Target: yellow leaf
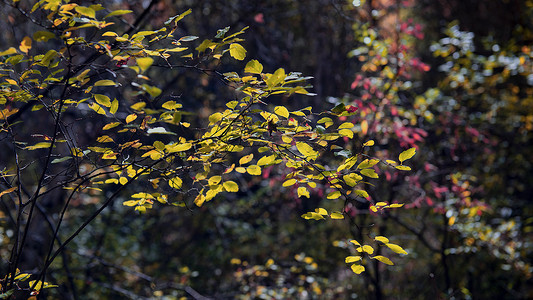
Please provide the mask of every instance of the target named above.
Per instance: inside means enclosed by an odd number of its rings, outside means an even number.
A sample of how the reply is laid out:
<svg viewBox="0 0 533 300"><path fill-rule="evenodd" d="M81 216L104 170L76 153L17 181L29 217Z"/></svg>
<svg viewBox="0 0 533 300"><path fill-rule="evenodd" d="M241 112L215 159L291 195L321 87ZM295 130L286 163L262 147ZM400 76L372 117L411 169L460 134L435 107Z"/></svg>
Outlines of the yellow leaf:
<svg viewBox="0 0 533 300"><path fill-rule="evenodd" d="M287 118L289 117L289 112L286 107L282 106L276 106L274 110L274 113L280 116Z"/></svg>
<svg viewBox="0 0 533 300"><path fill-rule="evenodd" d="M306 143L302 142L298 142L297 141L296 146L299 152L303 154L306 158L313 160L317 158L318 156L318 152L314 150L311 146Z"/></svg>
<svg viewBox="0 0 533 300"><path fill-rule="evenodd" d="M161 106L164 108L169 110L173 110L178 109L182 107L182 104L178 103L177 103L174 101L167 101Z"/></svg>
<svg viewBox="0 0 533 300"><path fill-rule="evenodd" d="M223 185L224 189L228 192L238 192L239 189L238 184L233 181L227 181L223 183Z"/></svg>
<svg viewBox="0 0 533 300"><path fill-rule="evenodd" d="M364 169L360 171L361 174L371 178L379 178L379 177L375 171L373 170L375 169Z"/></svg>
<svg viewBox="0 0 533 300"><path fill-rule="evenodd" d="M44 148L48 148L52 145L51 144L50 142L41 142L31 146L24 147L26 148L24 149L31 150L40 149Z"/></svg>
<svg viewBox="0 0 533 300"><path fill-rule="evenodd" d="M376 212L377 212L378 208L377 210L376 206L372 205L371 204L370 209L371 211Z"/></svg>
<svg viewBox="0 0 533 300"><path fill-rule="evenodd" d="M372 257L372 259L376 259L377 260L388 265L394 265L394 264L389 258L379 255L377 256Z"/></svg>
<svg viewBox="0 0 533 300"><path fill-rule="evenodd" d="M166 145L165 147L168 152L171 153L186 151L193 147L191 143L175 143L171 145Z"/></svg>
<svg viewBox="0 0 533 300"><path fill-rule="evenodd" d="M400 246L395 244L389 243L384 244L396 253L401 254L409 254Z"/></svg>
<svg viewBox="0 0 533 300"><path fill-rule="evenodd" d="M260 63L256 60L252 60L248 62L245 67L244 72L249 73L255 74L259 74L263 71L263 67L261 63Z"/></svg>
<svg viewBox="0 0 533 300"><path fill-rule="evenodd" d="M415 149L414 147L402 152L399 156L399 161L402 163L404 163L402 162L411 158L415 155L416 151L416 147Z"/></svg>
<svg viewBox="0 0 533 300"><path fill-rule="evenodd" d="M345 258L345 263L351 263L361 260L361 256L349 256Z"/></svg>
<svg viewBox="0 0 533 300"><path fill-rule="evenodd" d="M214 176L210 178L209 177L208 184L211 185L215 185L219 184L222 178L220 177L222 176Z"/></svg>
<svg viewBox="0 0 533 300"><path fill-rule="evenodd" d="M340 129L338 133L343 136L350 138L350 139L353 138L354 134L354 132L350 129Z"/></svg>
<svg viewBox="0 0 533 300"><path fill-rule="evenodd" d="M332 212L330 216L333 219L344 219L344 215L340 212Z"/></svg>
<svg viewBox="0 0 533 300"><path fill-rule="evenodd" d="M8 194L16 190L17 188L18 187L14 187L10 188L1 192L0 193L0 197L6 194Z"/></svg>
<svg viewBox="0 0 533 300"><path fill-rule="evenodd" d="M170 187L176 189L180 189L182 186L182 179L178 177L174 177L168 181Z"/></svg>
<svg viewBox="0 0 533 300"><path fill-rule="evenodd" d="M141 58L137 58L136 60L139 67L141 68L142 72L143 72L152 65L154 60L152 58L148 57L143 57Z"/></svg>
<svg viewBox="0 0 533 300"><path fill-rule="evenodd" d="M327 199L336 199L340 197L341 195L342 194L338 191L333 191L335 192L332 192L327 195Z"/></svg>
<svg viewBox="0 0 533 300"><path fill-rule="evenodd" d="M403 165L402 165L395 166L396 169L404 171L409 171L412 169L408 166Z"/></svg>
<svg viewBox="0 0 533 300"><path fill-rule="evenodd" d="M394 204L390 204L389 207L392 208L398 208L404 206L403 202L402 204L398 203L392 203Z"/></svg>
<svg viewBox="0 0 533 300"><path fill-rule="evenodd" d="M101 136L97 138L97 142L103 143L114 142L114 140L110 137L108 135L104 135L102 136Z"/></svg>
<svg viewBox="0 0 533 300"><path fill-rule="evenodd" d="M129 207L137 205L137 203L141 200L127 200L129 201L124 201L123 204L125 206L131 206Z"/></svg>
<svg viewBox="0 0 533 300"><path fill-rule="evenodd" d="M274 162L276 156L273 154L274 155L266 156L265 156L258 160L257 165L259 166L263 166L271 164L273 162Z"/></svg>
<svg viewBox="0 0 533 300"><path fill-rule="evenodd" d="M281 185L284 187L286 187L294 185L297 181L296 179L290 179L286 181Z"/></svg>
<svg viewBox="0 0 533 300"><path fill-rule="evenodd" d="M260 167L256 165L251 165L247 167L247 172L251 175L261 175L262 171Z"/></svg>
<svg viewBox="0 0 533 300"><path fill-rule="evenodd" d="M241 173L241 174L246 173L246 169L243 167L236 167L235 170L236 172Z"/></svg>
<svg viewBox="0 0 533 300"><path fill-rule="evenodd" d="M360 243L358 241L354 240L350 240L350 242L358 246L360 246Z"/></svg>
<svg viewBox="0 0 533 300"><path fill-rule="evenodd" d="M16 49L14 47L10 47L10 48L2 52L0 52L0 56L4 56L13 54L17 53Z"/></svg>
<svg viewBox="0 0 533 300"><path fill-rule="evenodd" d="M230 55L234 58L238 60L242 60L246 57L246 53L247 51L241 45L236 43L231 43L229 49Z"/></svg>
<svg viewBox="0 0 533 300"><path fill-rule="evenodd" d="M298 197L306 196L304 197L310 198L310 195L308 190L306 190L308 189L304 187L300 187L297 189Z"/></svg>
<svg viewBox="0 0 533 300"><path fill-rule="evenodd" d="M324 208L317 208L316 207L315 212L321 215L328 215L327 209L326 211Z"/></svg>
<svg viewBox="0 0 533 300"><path fill-rule="evenodd" d="M119 104L117 99L114 99L111 104L110 111L113 115L114 115L118 109L119 105Z"/></svg>
<svg viewBox="0 0 533 300"><path fill-rule="evenodd" d="M356 274L360 274L365 271L365 267L361 265L359 265L353 264L351 267L352 271Z"/></svg>
<svg viewBox="0 0 533 300"><path fill-rule="evenodd" d="M81 15L86 16L91 18L95 18L95 10L91 8L82 6L76 6L75 8L76 12L80 13Z"/></svg>
<svg viewBox="0 0 533 300"><path fill-rule="evenodd" d="M111 123L107 124L101 128L103 129L101 130L108 130L113 128L116 127L122 123L119 122L113 122Z"/></svg>
<svg viewBox="0 0 533 300"><path fill-rule="evenodd" d="M106 107L110 107L111 105L110 98L108 96L100 94L95 94L94 97L97 103L101 105Z"/></svg>
<svg viewBox="0 0 533 300"><path fill-rule="evenodd" d="M374 240L379 241L385 244L388 243L389 243L389 242L388 238L387 238L383 236L376 236L374 239Z"/></svg>
<svg viewBox="0 0 533 300"><path fill-rule="evenodd" d="M26 36L25 36L19 46L20 51L25 52L23 53L28 53L32 46L32 41L30 37Z"/></svg>
<svg viewBox="0 0 533 300"><path fill-rule="evenodd" d="M369 254L373 254L374 250L371 246L367 245L363 245L362 247L362 251L367 253Z"/></svg>
<svg viewBox="0 0 533 300"><path fill-rule="evenodd" d="M96 103L90 103L88 104L89 108L90 108L99 114L106 115L106 113L104 109L99 105Z"/></svg>
<svg viewBox="0 0 533 300"><path fill-rule="evenodd" d="M202 194L198 194L194 201L194 203L199 207L201 207L205 201L205 196Z"/></svg>
<svg viewBox="0 0 533 300"><path fill-rule="evenodd" d="M374 140L370 140L366 142L362 145L365 146L373 146L375 144Z"/></svg>
<svg viewBox="0 0 533 300"><path fill-rule="evenodd" d="M125 120L127 124L128 124L135 120L136 118L137 120L137 115L134 113L131 114L126 117L126 120Z"/></svg>
<svg viewBox="0 0 533 300"><path fill-rule="evenodd" d="M94 86L115 86L117 85L114 81L110 80L98 80L100 81L95 82Z"/></svg>
<svg viewBox="0 0 533 300"><path fill-rule="evenodd" d="M243 157L239 160L239 164L242 165L249 163L253 158L253 153L248 155L247 155Z"/></svg>
<svg viewBox="0 0 533 300"><path fill-rule="evenodd" d="M121 177L119 178L119 182L121 185L125 185L128 181L129 180L125 177Z"/></svg>
<svg viewBox="0 0 533 300"><path fill-rule="evenodd" d="M354 127L354 124L350 122L346 122L342 124L338 127L339 131L341 129L350 129Z"/></svg>

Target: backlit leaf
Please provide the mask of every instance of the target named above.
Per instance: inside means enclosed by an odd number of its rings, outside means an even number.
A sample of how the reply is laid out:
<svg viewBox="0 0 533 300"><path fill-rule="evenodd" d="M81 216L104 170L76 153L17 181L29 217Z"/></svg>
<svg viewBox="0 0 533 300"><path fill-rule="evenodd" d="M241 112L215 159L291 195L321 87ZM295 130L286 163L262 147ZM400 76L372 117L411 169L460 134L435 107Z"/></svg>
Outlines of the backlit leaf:
<svg viewBox="0 0 533 300"><path fill-rule="evenodd" d="M239 188L238 184L233 181L227 181L223 183L223 185L224 189L228 192L238 192Z"/></svg>
<svg viewBox="0 0 533 300"><path fill-rule="evenodd" d="M333 219L344 219L344 215L340 212L332 212L330 216Z"/></svg>
<svg viewBox="0 0 533 300"><path fill-rule="evenodd" d="M109 97L105 95L99 94L95 94L94 97L97 103L101 105L106 107L110 107L111 106L111 102Z"/></svg>
<svg viewBox="0 0 533 300"><path fill-rule="evenodd" d="M215 185L219 184L221 180L221 176L214 176L210 178L209 177L208 184L211 185Z"/></svg>
<svg viewBox="0 0 533 300"><path fill-rule="evenodd" d="M170 187L174 188L175 189L180 189L182 186L182 179L178 177L174 177L168 181Z"/></svg>
<svg viewBox="0 0 533 300"><path fill-rule="evenodd" d="M253 153L248 155L247 155L243 157L239 160L239 164L242 165L249 163L253 158Z"/></svg>
<svg viewBox="0 0 533 300"><path fill-rule="evenodd" d="M368 177L373 178L379 178L379 177L375 171L373 170L375 169L364 169L360 171L361 173L362 174Z"/></svg>
<svg viewBox="0 0 533 300"><path fill-rule="evenodd" d="M49 148L51 145L51 143L49 142L40 142L32 146L28 146L24 148L28 150L33 150L45 148Z"/></svg>
<svg viewBox="0 0 533 300"><path fill-rule="evenodd" d="M263 65L256 60L252 60L248 62L245 67L244 72L249 73L256 74L260 74L263 70Z"/></svg>
<svg viewBox="0 0 533 300"><path fill-rule="evenodd" d="M374 240L379 241L386 244L386 243L390 243L389 242L388 238L387 238L383 236L376 236L374 239Z"/></svg>
<svg viewBox="0 0 533 300"><path fill-rule="evenodd" d="M238 60L243 60L246 56L246 52L247 52L244 47L237 43L231 43L229 49L230 55L234 58Z"/></svg>
<svg viewBox="0 0 533 300"><path fill-rule="evenodd" d="M345 258L345 263L351 263L355 262L360 261L362 257L360 256L349 256Z"/></svg>
<svg viewBox="0 0 533 300"><path fill-rule="evenodd" d="M137 119L137 115L133 113L129 115L128 115L125 120L127 124L131 123L132 122L136 119Z"/></svg>
<svg viewBox="0 0 533 300"><path fill-rule="evenodd" d="M306 143L302 142L297 142L296 145L297 148L300 153L302 154L307 158L313 160L317 158L318 156L318 152L316 151L310 146Z"/></svg>
<svg viewBox="0 0 533 300"><path fill-rule="evenodd" d="M286 187L294 185L297 181L296 179L290 179L286 181L281 185L284 187Z"/></svg>
<svg viewBox="0 0 533 300"><path fill-rule="evenodd" d="M308 188L303 187L299 187L297 190L298 197L302 197L303 196L309 198L310 198L310 195L308 190L306 189Z"/></svg>
<svg viewBox="0 0 533 300"><path fill-rule="evenodd" d="M335 192L332 192L327 195L327 199L336 199L340 197L341 195L342 194L338 191L333 191Z"/></svg>
<svg viewBox="0 0 533 300"><path fill-rule="evenodd" d="M401 254L409 254L400 246L395 244L389 243L384 244L396 253Z"/></svg>
<svg viewBox="0 0 533 300"><path fill-rule="evenodd" d="M256 165L251 165L246 168L247 172L251 175L261 175L262 172L261 167L260 167Z"/></svg>
<svg viewBox="0 0 533 300"><path fill-rule="evenodd" d="M284 117L287 118L289 117L289 112L286 107L282 106L276 106L274 110L274 114L275 112L276 114Z"/></svg>
<svg viewBox="0 0 533 300"><path fill-rule="evenodd" d="M388 265L394 265L394 264L389 258L379 255L377 256L372 257L370 258L375 259L379 261Z"/></svg>
<svg viewBox="0 0 533 300"><path fill-rule="evenodd" d="M361 265L353 264L351 267L352 271L356 274L360 274L365 271L365 267Z"/></svg>
<svg viewBox="0 0 533 300"><path fill-rule="evenodd" d="M402 152L399 156L399 161L403 163L403 161L407 160L411 158L415 155L416 151L416 147L415 149L414 147Z"/></svg>
<svg viewBox="0 0 533 300"><path fill-rule="evenodd" d="M142 72L143 72L149 67L153 64L153 59L149 57L144 57L140 58L136 58L138 59L136 60L139 67L141 68Z"/></svg>

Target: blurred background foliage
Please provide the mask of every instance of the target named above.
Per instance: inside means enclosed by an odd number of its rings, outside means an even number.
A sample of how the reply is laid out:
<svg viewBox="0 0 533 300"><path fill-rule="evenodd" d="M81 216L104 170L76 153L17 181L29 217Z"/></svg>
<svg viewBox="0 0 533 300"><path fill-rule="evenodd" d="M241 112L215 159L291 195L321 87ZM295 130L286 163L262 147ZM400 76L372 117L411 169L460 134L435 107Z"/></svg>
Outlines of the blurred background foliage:
<svg viewBox="0 0 533 300"><path fill-rule="evenodd" d="M273 104L296 108L312 105L314 111L327 110L340 103L357 107L359 112L345 120L355 122L357 138L337 143L342 149L355 152L366 139L377 141L372 154L385 159L410 147L418 147L411 173L382 170L380 180L366 187L373 200L406 203L406 208L375 214L368 209L368 203L349 204L347 211L355 216L356 223L305 221L300 215L319 206L330 209L343 204L325 199L323 186L313 190L309 199L297 197L296 187L282 188L284 170L270 168L259 178L242 178L240 193L224 195L198 209L160 207L140 216L116 201L72 243L50 271L52 282L64 283L58 288L45 291L50 298L59 299L171 299L208 297L220 299L533 299L532 261L533 253L533 135L533 0L476 1L472 0L356 0L180 1L117 0L113 1L82 1L87 4L100 3L111 9L132 9L123 22L134 22L136 16L147 13L140 25L146 29L157 28L170 17L191 8L193 13L182 21L176 35L208 37L229 25L234 31L249 26L245 36L247 57L260 60L269 73L280 67L312 76L315 97L299 96L273 99ZM179 69L150 76L166 84L160 88L179 99L192 114L185 118L195 126L205 126L198 121L237 95L210 74ZM343 261L353 250L346 241L368 234L371 229L402 245L410 255L394 259L395 267L384 268L377 263L366 262L368 272L355 276ZM4 31L0 39L3 44L15 44L37 28L28 17L7 5L1 5L0 22ZM90 192L75 200L64 225L74 228L91 213L103 194ZM85 130L77 134L96 139L94 119L83 118ZM2 212L2 245L7 245L10 236L6 215ZM56 212L62 196L59 192L55 201L43 204L46 212ZM230 63L208 66L224 73L235 68ZM30 135L32 126L39 126L39 120L25 120ZM34 235L35 252L39 252L39 235ZM8 249L1 247L0 254L4 260ZM330 160L342 160L340 152ZM29 270L37 262L26 261Z"/></svg>

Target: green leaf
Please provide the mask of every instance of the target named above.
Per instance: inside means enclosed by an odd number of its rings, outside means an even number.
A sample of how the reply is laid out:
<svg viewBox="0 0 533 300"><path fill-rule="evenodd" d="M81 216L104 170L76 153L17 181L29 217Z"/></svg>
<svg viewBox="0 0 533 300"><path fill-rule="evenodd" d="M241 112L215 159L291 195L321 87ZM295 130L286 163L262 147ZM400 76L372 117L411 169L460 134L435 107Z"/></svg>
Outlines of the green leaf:
<svg viewBox="0 0 533 300"><path fill-rule="evenodd" d="M271 74L266 81L268 88L272 88L277 86L284 81L286 77L285 70L281 68L279 68L273 73L275 74Z"/></svg>
<svg viewBox="0 0 533 300"><path fill-rule="evenodd" d="M261 74L263 70L263 65L256 60L252 60L248 62L245 67L244 72L248 73L257 74Z"/></svg>
<svg viewBox="0 0 533 300"><path fill-rule="evenodd" d="M399 156L399 161L402 163L404 163L402 162L411 158L415 155L416 151L416 147L415 149L414 147L402 152Z"/></svg>
<svg viewBox="0 0 533 300"><path fill-rule="evenodd" d="M234 58L238 60L243 60L246 56L246 52L247 52L244 47L243 47L239 44L235 43L231 43L229 49L230 55Z"/></svg>

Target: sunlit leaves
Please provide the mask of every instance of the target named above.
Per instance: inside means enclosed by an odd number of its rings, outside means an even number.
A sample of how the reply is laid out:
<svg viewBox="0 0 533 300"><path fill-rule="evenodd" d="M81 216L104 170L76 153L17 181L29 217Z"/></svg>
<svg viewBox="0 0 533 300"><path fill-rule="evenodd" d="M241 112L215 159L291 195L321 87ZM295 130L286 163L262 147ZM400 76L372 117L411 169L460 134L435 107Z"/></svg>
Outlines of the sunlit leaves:
<svg viewBox="0 0 533 300"><path fill-rule="evenodd" d="M240 44L236 43L231 43L229 49L230 55L234 58L238 60L243 60L246 56L246 50Z"/></svg>
<svg viewBox="0 0 533 300"><path fill-rule="evenodd" d="M389 243L384 244L389 248L396 253L401 254L409 254L400 246L395 244Z"/></svg>
<svg viewBox="0 0 533 300"><path fill-rule="evenodd" d="M305 197L309 198L310 196L308 189L304 187L300 187L297 189L298 197Z"/></svg>
<svg viewBox="0 0 533 300"><path fill-rule="evenodd" d="M46 148L50 148L51 144L50 142L40 142L34 145L25 147L26 150L33 150Z"/></svg>
<svg viewBox="0 0 533 300"><path fill-rule="evenodd" d="M379 255L375 256L370 258L375 259L385 264L390 265L394 265L394 264L389 258Z"/></svg>
<svg viewBox="0 0 533 300"><path fill-rule="evenodd" d="M261 167L260 167L257 165L251 165L247 167L246 170L250 175L261 175L262 172Z"/></svg>
<svg viewBox="0 0 533 300"><path fill-rule="evenodd" d="M318 154L320 154L312 148L309 144L302 142L297 142L296 145L298 151L306 157L306 159L312 160L316 160L318 158Z"/></svg>
<svg viewBox="0 0 533 300"><path fill-rule="evenodd" d="M25 52L23 53L28 53L32 46L32 40L30 37L26 36L26 38L25 36L19 46L20 51Z"/></svg>
<svg viewBox="0 0 533 300"><path fill-rule="evenodd" d="M233 181L225 181L223 184L224 189L228 192L237 192L239 191L239 187L237 183Z"/></svg>
<svg viewBox="0 0 533 300"><path fill-rule="evenodd" d="M143 58L139 58L136 60L138 65L141 69L142 73L143 72L147 69L152 65L154 60L150 57L141 57Z"/></svg>
<svg viewBox="0 0 533 300"><path fill-rule="evenodd" d="M168 181L169 186L175 189L179 189L181 188L183 183L182 179L178 177L174 177Z"/></svg>
<svg viewBox="0 0 533 300"><path fill-rule="evenodd" d="M282 106L276 106L274 110L274 114L275 113L280 116L287 118L289 118L289 112L286 107Z"/></svg>
<svg viewBox="0 0 533 300"><path fill-rule="evenodd" d="M263 67L261 63L260 63L256 60L252 60L248 62L245 67L244 72L248 73L257 74L261 74L263 70Z"/></svg>
<svg viewBox="0 0 533 300"><path fill-rule="evenodd" d="M416 148L411 148L407 150L400 153L399 157L399 161L402 163L404 163L402 162L411 158L415 155L416 151Z"/></svg>
<svg viewBox="0 0 533 300"><path fill-rule="evenodd" d="M360 274L365 271L365 267L361 265L353 264L351 267L352 271L356 274Z"/></svg>
<svg viewBox="0 0 533 300"><path fill-rule="evenodd" d="M345 263L351 263L356 262L361 260L363 258L360 256L349 256L345 258Z"/></svg>

